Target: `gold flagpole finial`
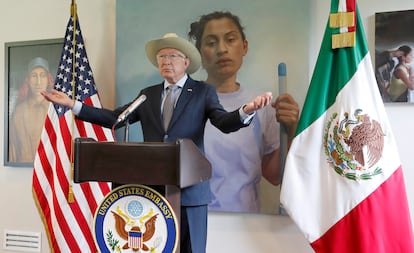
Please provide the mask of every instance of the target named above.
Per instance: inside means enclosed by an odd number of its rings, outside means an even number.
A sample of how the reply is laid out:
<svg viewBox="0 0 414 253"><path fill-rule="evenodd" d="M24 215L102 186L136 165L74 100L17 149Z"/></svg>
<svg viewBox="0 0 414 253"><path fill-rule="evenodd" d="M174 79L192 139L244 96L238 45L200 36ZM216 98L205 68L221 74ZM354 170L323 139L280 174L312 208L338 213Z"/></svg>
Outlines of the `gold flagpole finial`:
<svg viewBox="0 0 414 253"><path fill-rule="evenodd" d="M77 12L76 8L77 8L76 4L76 0L72 0L71 7L71 16L75 16L75 15Z"/></svg>

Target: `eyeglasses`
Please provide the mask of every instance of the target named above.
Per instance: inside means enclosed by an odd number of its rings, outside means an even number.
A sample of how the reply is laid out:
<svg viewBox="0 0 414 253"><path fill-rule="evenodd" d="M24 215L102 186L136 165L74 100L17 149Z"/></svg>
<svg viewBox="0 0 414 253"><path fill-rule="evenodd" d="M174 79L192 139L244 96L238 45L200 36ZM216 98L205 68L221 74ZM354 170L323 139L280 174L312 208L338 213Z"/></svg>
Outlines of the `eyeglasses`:
<svg viewBox="0 0 414 253"><path fill-rule="evenodd" d="M162 61L166 59L168 59L172 61L177 61L182 58L183 59L187 58L183 55L177 54L164 54L162 55L157 55L157 59L158 61Z"/></svg>

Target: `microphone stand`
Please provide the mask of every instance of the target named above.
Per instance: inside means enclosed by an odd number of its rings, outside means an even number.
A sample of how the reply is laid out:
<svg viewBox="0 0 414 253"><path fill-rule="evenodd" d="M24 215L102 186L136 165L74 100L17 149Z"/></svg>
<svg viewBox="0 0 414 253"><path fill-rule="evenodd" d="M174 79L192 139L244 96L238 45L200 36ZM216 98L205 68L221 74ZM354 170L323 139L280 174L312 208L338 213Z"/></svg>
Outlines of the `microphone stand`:
<svg viewBox="0 0 414 253"><path fill-rule="evenodd" d="M130 123L129 125L129 120L126 120L124 128L124 140L125 142L129 142L129 127Z"/></svg>

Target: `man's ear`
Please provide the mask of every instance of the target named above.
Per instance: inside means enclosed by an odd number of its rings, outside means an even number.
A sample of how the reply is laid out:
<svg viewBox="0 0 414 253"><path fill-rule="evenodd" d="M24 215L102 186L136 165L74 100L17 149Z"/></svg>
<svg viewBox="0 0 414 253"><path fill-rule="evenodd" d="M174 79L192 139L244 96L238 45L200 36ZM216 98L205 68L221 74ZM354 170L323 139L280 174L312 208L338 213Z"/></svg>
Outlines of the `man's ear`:
<svg viewBox="0 0 414 253"><path fill-rule="evenodd" d="M187 69L189 67L190 63L190 58L186 57L188 58L183 59L185 60L185 68Z"/></svg>

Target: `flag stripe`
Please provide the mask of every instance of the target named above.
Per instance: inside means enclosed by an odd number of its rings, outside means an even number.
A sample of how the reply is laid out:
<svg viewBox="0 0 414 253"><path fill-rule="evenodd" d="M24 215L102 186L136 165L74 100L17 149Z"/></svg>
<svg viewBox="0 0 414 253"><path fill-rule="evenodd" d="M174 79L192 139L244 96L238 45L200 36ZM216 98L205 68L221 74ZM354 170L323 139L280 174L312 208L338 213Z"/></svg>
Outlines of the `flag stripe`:
<svg viewBox="0 0 414 253"><path fill-rule="evenodd" d="M55 193L51 196L52 198L54 215L56 216L56 222L59 227L61 231L70 231L75 228L68 225L67 219L73 218L69 214L68 210L65 211L66 215L63 214L64 210L61 208L65 206L60 205L60 199L66 200L68 191L68 185L67 178L63 169L59 158L60 158L57 148L59 145L57 143L59 139L54 129L52 123L48 133L52 133L47 140L51 140L50 144L52 144L51 147L48 147L54 155L56 159L54 164L44 164L50 166L55 166L56 172L52 182L49 182L51 193ZM65 233L64 239L68 245L74 245L70 248L74 250L79 250L75 239L72 233ZM50 122L50 120L47 121Z"/></svg>
<svg viewBox="0 0 414 253"><path fill-rule="evenodd" d="M317 253L323 253L376 252L393 252L412 252L414 248L413 240L407 240L407 236L397 236L389 240L388 234L395 234L408 235L412 232L408 228L413 224L405 224L406 220L398 218L401 217L409 217L410 214L404 203L408 202L405 194L405 186L402 169L400 166L394 174L377 189L368 198L363 201L347 215L342 218L338 223L325 233L322 237L311 244ZM383 210L380 212L374 212L371 210ZM367 241L374 242L369 244L365 243ZM398 215L394 214L398 211Z"/></svg>
<svg viewBox="0 0 414 253"><path fill-rule="evenodd" d="M347 0L347 12L356 12L356 0ZM352 27L348 27L348 32L351 32L356 31L356 22L357 22L356 15L354 15L354 23L355 25Z"/></svg>
<svg viewBox="0 0 414 253"><path fill-rule="evenodd" d="M366 43L363 28L357 30L356 43L360 50L348 50L345 48L340 48L335 50L331 50L332 40L332 33L325 33L324 36L316 65L314 71L309 88L302 111L300 120L297 127L296 136L300 133L324 113L328 108L332 106L336 99L336 95L348 82L357 70L358 64L368 52L368 48ZM350 59L346 68L344 68L342 64L335 64L339 59ZM326 29L329 29L329 20L327 23ZM332 1L333 5L338 1ZM336 10L339 8L336 4ZM318 100L318 104L314 102ZM358 20L360 19L357 14Z"/></svg>
<svg viewBox="0 0 414 253"><path fill-rule="evenodd" d="M72 113L68 108L50 104L34 163L33 184L33 195L44 224L47 233L51 251L56 252L97 252L93 236L93 219L96 209L100 202L110 190L110 184L90 182L79 184L73 182L73 139L81 136L94 138L98 141L114 141L111 130L75 119ZM74 25L75 14L69 20L66 31L64 45L62 50L61 59L55 82L55 89L64 92L80 101L97 107L101 107L98 94L95 86L92 73L88 61L79 24ZM72 80L75 76L76 90L77 94L72 94ZM69 193L73 194L73 202L69 202ZM75 64L76 74L72 75L73 64ZM76 42L72 43L76 35Z"/></svg>
<svg viewBox="0 0 414 253"><path fill-rule="evenodd" d="M52 243L51 246L55 252L60 252L57 242L60 241L60 244L64 244L66 243L58 225L56 225L55 213L52 194L54 194L54 180L53 178L54 174L51 167L50 163L54 163L54 159L48 159L45 150L46 150L45 145L50 151L50 141L48 140L54 139L54 133L53 128L50 121L48 116L45 121L45 129L49 129L47 132L43 131L42 135L42 139L45 139L47 141L40 142L37 155L36 156L40 157L39 159L35 158L35 168L38 167L43 166L43 171L41 170L34 174L34 178L39 178L40 179L35 181L42 181L42 184L39 182L33 185L34 190L37 194L34 198L38 197L37 202L40 205L37 207L42 208L43 213L41 212L45 224L47 224L46 231L49 238L49 242ZM43 134L50 134L51 139L44 138Z"/></svg>

